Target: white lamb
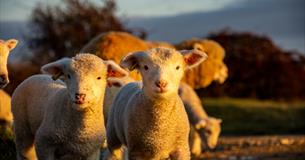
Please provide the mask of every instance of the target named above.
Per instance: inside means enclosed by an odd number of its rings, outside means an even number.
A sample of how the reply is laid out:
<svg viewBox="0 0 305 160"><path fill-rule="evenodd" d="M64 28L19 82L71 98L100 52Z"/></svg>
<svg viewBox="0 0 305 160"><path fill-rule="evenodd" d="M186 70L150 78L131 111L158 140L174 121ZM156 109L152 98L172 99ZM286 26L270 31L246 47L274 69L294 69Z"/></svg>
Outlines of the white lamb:
<svg viewBox="0 0 305 160"><path fill-rule="evenodd" d="M107 77L122 77L127 75L127 72L111 61L104 61L96 56L91 54L79 54L72 58L65 58L46 65L42 67L42 72L52 75L52 77L48 75L35 75L27 79L19 85L13 94L12 99L12 109L14 120L14 129L17 153L17 159L36 159L35 148L38 159L97 159L99 158L99 148L105 139L105 131L102 107L103 103ZM60 77L65 81L57 80Z"/></svg>
<svg viewBox="0 0 305 160"><path fill-rule="evenodd" d="M17 40L13 39L12 39L5 41L0 39L0 88L4 88L9 82L7 66L7 61L10 51L15 48L18 42Z"/></svg>
<svg viewBox="0 0 305 160"><path fill-rule="evenodd" d="M157 48L142 52L129 53L121 62L121 66L132 70L135 68L141 73L143 84L135 83L130 83L123 87L117 95L113 103L107 123L107 144L112 157L106 157L110 159L118 157L114 154L124 145L127 147L129 159L164 159L168 158L185 160L190 158L190 154L188 142L189 126L187 115L182 102L178 94L178 88L185 69L187 69L197 65L207 58L206 54L200 51L194 50L183 51L179 52L173 49L165 48Z"/></svg>

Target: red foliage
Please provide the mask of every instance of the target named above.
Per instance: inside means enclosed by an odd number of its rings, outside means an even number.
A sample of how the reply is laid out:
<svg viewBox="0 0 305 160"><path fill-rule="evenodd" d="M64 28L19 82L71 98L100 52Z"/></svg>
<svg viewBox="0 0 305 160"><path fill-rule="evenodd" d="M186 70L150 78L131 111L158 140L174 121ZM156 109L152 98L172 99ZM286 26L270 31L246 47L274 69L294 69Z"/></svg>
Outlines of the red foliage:
<svg viewBox="0 0 305 160"><path fill-rule="evenodd" d="M299 53L284 51L274 45L272 41L268 37L255 35L251 33L236 33L224 31L222 32L209 35L209 39L213 39L219 43L225 48L226 52L225 62L229 69L229 77L223 86L214 84L202 91L203 95L218 96L245 97L251 97L263 99L283 99L287 100L296 99L305 99L305 56Z"/></svg>

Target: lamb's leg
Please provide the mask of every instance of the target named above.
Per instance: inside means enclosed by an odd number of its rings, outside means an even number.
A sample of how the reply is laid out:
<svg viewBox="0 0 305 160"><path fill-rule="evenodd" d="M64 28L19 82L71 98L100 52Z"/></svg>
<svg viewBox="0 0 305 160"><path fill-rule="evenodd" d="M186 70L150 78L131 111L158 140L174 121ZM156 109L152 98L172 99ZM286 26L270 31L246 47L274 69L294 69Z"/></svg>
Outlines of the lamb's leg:
<svg viewBox="0 0 305 160"><path fill-rule="evenodd" d="M195 156L200 156L200 155L202 151L201 144L201 140L199 134L193 129L195 128L191 128L189 140L190 146L191 154Z"/></svg>
<svg viewBox="0 0 305 160"><path fill-rule="evenodd" d="M17 155L17 160L21 160L25 159L32 160L36 160L36 154L34 146L34 137L31 132L25 120L17 120L17 118L14 122L14 126L15 140Z"/></svg>
<svg viewBox="0 0 305 160"><path fill-rule="evenodd" d="M114 122L110 119L107 125L107 143L108 149L104 155L104 160L111 160L122 159L122 152L123 152L122 148L122 144L116 134L114 126L112 125L113 123Z"/></svg>

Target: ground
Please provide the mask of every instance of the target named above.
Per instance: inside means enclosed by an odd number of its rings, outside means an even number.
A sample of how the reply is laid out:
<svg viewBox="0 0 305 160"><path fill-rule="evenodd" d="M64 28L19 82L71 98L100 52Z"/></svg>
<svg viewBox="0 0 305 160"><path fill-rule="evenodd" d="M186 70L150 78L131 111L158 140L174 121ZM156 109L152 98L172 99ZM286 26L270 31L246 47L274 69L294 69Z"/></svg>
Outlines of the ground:
<svg viewBox="0 0 305 160"><path fill-rule="evenodd" d="M284 136L225 136L220 138L219 144L217 148L213 151L209 151L202 154L202 155L199 159L224 159L235 160L239 159L244 160L269 159L287 159L296 160L300 159L305 160L305 135L286 135Z"/></svg>

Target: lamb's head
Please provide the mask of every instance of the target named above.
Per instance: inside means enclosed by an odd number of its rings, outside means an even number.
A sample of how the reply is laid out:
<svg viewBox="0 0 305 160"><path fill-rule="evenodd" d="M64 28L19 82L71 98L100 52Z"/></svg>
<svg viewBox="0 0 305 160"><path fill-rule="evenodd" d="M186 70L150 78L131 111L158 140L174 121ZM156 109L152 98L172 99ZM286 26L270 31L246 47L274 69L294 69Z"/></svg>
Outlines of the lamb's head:
<svg viewBox="0 0 305 160"><path fill-rule="evenodd" d="M44 65L41 69L43 73L51 74L53 79L55 80L61 77L61 79L65 82L69 96L72 102L74 102L75 106L79 108L85 108L93 104L100 103L103 97L105 91L106 83L108 77L123 77L129 75L126 71L112 61L104 61L98 57L94 55L90 54L79 54L72 58L64 58L54 62Z"/></svg>
<svg viewBox="0 0 305 160"><path fill-rule="evenodd" d="M9 82L7 67L7 61L9 54L12 49L14 49L18 42L18 41L14 39L9 39L11 40L4 41L0 39L0 88L2 88L6 86Z"/></svg>
<svg viewBox="0 0 305 160"><path fill-rule="evenodd" d="M181 79L183 76L185 70L193 67L199 64L207 58L207 56L205 53L198 50L188 50L178 51L174 49L161 47L159 48L154 48L147 51L130 53L121 60L121 66L130 70L137 69L140 73L142 77L143 83L143 87L144 93L150 97L168 96L174 94L172 93L177 93Z"/></svg>
<svg viewBox="0 0 305 160"><path fill-rule="evenodd" d="M209 117L199 121L195 126L195 128L200 135L201 140L203 141L205 146L203 147L207 147L209 149L214 149L217 145L218 140L221 130L221 124L222 120L217 118Z"/></svg>

